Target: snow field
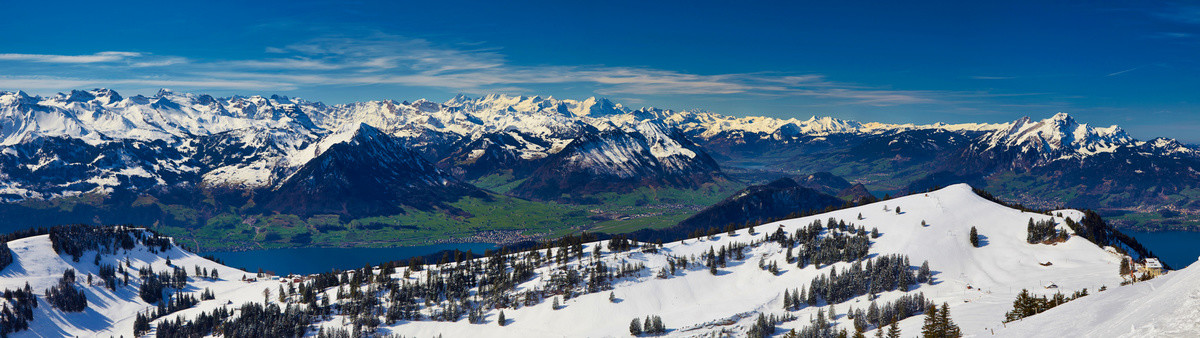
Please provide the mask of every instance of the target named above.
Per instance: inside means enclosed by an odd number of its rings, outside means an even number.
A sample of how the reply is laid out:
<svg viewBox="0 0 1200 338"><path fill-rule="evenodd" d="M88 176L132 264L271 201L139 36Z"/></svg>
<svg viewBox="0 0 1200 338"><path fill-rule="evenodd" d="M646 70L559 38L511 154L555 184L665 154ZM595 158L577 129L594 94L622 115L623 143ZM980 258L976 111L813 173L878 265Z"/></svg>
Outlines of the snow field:
<svg viewBox="0 0 1200 338"><path fill-rule="evenodd" d="M732 260L714 276L704 267L699 255L726 244L751 242L780 227L789 234L819 218L823 223L831 217L881 232L870 248L871 255L906 254L914 268L927 260L934 273L934 285L923 284L909 292L921 292L934 302L950 304L952 317L966 335L991 335L992 330L1017 335L1031 331L1005 331L1001 322L1021 288L1036 294L1068 293L1085 288L1093 294L1048 313L1102 299L1106 294L1159 285L1179 278L1168 278L1117 289L1120 256L1076 236L1055 245L1025 243L1028 218L1039 220L1054 217L1010 209L976 196L968 186L960 184L925 194L917 194L818 215L760 225L752 236L744 228L732 236L720 232L714 239L692 239L664 244L659 253L628 252L614 253L602 247L601 258L611 270L622 262L647 266L639 276L613 281L616 302L609 302L607 290L560 301L563 307L554 310L550 298L535 306L503 309L509 325L502 327L495 323L499 310L487 310L485 323L416 321L381 327L380 331L422 337L441 335L448 337L626 337L630 320L659 314L673 336L700 336L722 332L744 333L758 313L783 314L782 292L807 286L812 278L829 273L831 266L798 268L785 260L784 249L774 242L748 248L744 260ZM90 307L83 313L59 313L42 300L29 330L16 336L87 336L130 335L135 313L154 306L139 300L134 277L130 286L111 292L101 286L85 286ZM221 306L263 301L262 289L269 288L275 303L280 281L265 280L247 284L238 279L255 275L217 264L177 248L155 255L140 247L130 252L102 258L108 264L121 264L128 255L135 269L149 263L157 272L166 268L166 256L192 274L192 265L220 270L221 281L190 278L187 292L198 293L208 286L217 298L159 319L188 318ZM59 278L65 268L75 268L85 281L87 273L98 273L89 251L76 263L53 252L47 235L9 242L16 260L0 273L0 288L20 288L27 280L39 295ZM667 255L692 257L701 264L665 280L654 275L667 264ZM866 308L870 303L865 295L834 305L839 328L853 329L845 314L850 308ZM790 312L800 319L779 325L781 332L805 326L822 305ZM517 292L543 286L555 265L536 269L534 279L517 286ZM899 323L906 336L918 333L924 316L914 316ZM593 246L606 242L586 243L583 257L568 264L591 263ZM760 259L779 264L778 277L757 267ZM982 247L972 247L967 237L973 225L982 237ZM344 318L338 316L317 324L324 327L340 326ZM895 291L880 294L880 304L904 294ZM1063 215L1077 220L1083 213L1063 209ZM409 282L424 278L425 272L412 273ZM393 278L404 279L404 268L398 268ZM840 271L851 263L833 264ZM323 294L334 297L336 286ZM1066 229L1063 219L1055 217L1061 228ZM1111 291L1097 292L1100 286L1108 286ZM1044 289L1051 282L1059 288Z"/></svg>

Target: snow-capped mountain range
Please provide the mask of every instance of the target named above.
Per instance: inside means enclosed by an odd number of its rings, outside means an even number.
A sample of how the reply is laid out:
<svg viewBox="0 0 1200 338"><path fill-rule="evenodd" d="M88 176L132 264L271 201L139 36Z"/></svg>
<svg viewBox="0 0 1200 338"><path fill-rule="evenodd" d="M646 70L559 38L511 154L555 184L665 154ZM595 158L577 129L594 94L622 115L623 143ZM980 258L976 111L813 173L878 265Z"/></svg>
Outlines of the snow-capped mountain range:
<svg viewBox="0 0 1200 338"><path fill-rule="evenodd" d="M1169 139L1136 141L1116 126L1101 128L1079 123L1062 113L1044 120L1021 119L1007 124L906 124L862 123L821 116L805 120L762 117L736 117L707 112L626 107L602 98L571 100L542 97L492 95L476 98L459 96L442 103L424 100L398 102L389 100L332 105L282 96L218 97L161 90L156 95L124 97L109 89L92 89L41 97L19 92L0 92L0 194L10 201L32 198L49 198L126 188L143 190L166 186L216 186L243 189L277 189L304 166L338 144L346 142L364 124L396 140L454 178L467 180L510 169L521 177L539 172L554 176L539 181L571 181L562 166L578 167L591 176L629 177L655 175L647 181L699 183L720 175L714 159L736 158L724 148L763 145L753 151L768 152L789 144L823 142L828 138L889 139L891 148L914 132L940 132L970 143L970 152L989 158L1015 158L1032 161L1023 167L1046 166L1061 160L1075 160L1122 152L1197 159L1197 149ZM926 151L946 151L926 145Z"/></svg>

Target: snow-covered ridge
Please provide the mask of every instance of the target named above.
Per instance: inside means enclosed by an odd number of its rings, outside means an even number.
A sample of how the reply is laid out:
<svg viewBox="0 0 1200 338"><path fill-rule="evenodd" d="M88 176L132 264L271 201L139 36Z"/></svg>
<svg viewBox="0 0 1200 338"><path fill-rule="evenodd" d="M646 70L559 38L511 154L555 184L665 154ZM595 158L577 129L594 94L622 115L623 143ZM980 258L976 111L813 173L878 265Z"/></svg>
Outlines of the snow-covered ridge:
<svg viewBox="0 0 1200 338"><path fill-rule="evenodd" d="M114 91L106 89L78 90L49 97L30 96L22 92L0 92L0 116L4 121L0 133L0 145L12 145L34 137L64 136L82 139L92 144L113 139L161 140L219 133L252 127L327 132L363 122L398 136L412 135L424 131L452 133L461 136L517 130L536 136L576 136L589 126L604 129L614 126L631 126L645 120L655 120L684 131L701 130L700 137L708 137L727 131L736 131L787 135L820 135L836 133L878 133L910 129L997 130L1008 126L1000 124L935 124L927 125L863 123L827 117L815 117L805 120L762 117L736 117L699 111L677 111L654 108L630 109L606 99L593 97L582 100L519 96L491 95L478 98L459 96L440 104L422 99L413 102L371 101L332 105L281 96L261 96L217 98L202 94L179 93L163 90L151 97L139 96L124 98Z"/></svg>
<svg viewBox="0 0 1200 338"><path fill-rule="evenodd" d="M1077 123L1063 112L1041 122L1025 118L1009 123L928 124L924 125L849 121L830 117L812 117L807 120L749 116L739 117L699 111L679 111L655 108L630 109L606 99L593 97L582 100L558 99L552 97L492 95L476 98L458 96L443 103L419 100L413 102L371 101L332 105L281 96L261 96L217 98L202 94L179 93L163 90L151 97L137 96L126 98L109 89L78 90L50 97L29 96L23 92L0 92L0 145L12 145L38 136L65 136L82 139L92 144L113 139L155 140L214 134L251 127L297 130L326 133L363 122L399 137L415 137L424 132L450 133L460 137L517 130L530 135L557 138L573 138L591 127L603 130L615 127L633 126L643 121L654 120L705 139L726 132L770 133L784 137L846 133L874 134L909 130L936 129L952 131L992 132L987 139L990 146L1021 146L1054 149L1072 148L1086 153L1101 151L1133 141L1119 127L1097 128Z"/></svg>
<svg viewBox="0 0 1200 338"><path fill-rule="evenodd" d="M143 173L148 182L209 184L247 188L272 187L333 144L346 138L346 132L364 123L398 139L423 154L437 153L431 161L452 165L472 163L490 150L519 161L534 161L552 156L583 136L614 130L645 134L650 152L658 159L693 159L697 150L679 146L682 135L702 141L727 138L735 142L752 138L782 140L838 134L881 135L916 130L939 130L965 133L977 140L976 151L1013 150L1038 153L1043 162L1069 158L1080 158L1130 148L1137 152L1171 156L1198 156L1195 149L1165 138L1143 142L1132 139L1118 127L1099 128L1077 123L1064 113L1039 122L1028 118L1009 123L991 124L905 124L867 123L816 116L805 120L764 117L737 117L701 111L678 111L654 108L631 109L603 98L575 100L535 96L490 95L474 98L459 96L442 103L423 100L398 102L390 100L331 105L283 96L218 97L162 90L154 95L125 97L109 89L77 90L48 97L32 96L22 92L0 92L0 160L6 159L36 174L40 169L74 165L104 163L86 176L54 187L36 187L36 182L0 182L0 191L9 199L61 196L82 193L84 189L65 189L69 186L91 186L102 193L115 188L131 173ZM135 141L158 144L154 155L105 154L97 158L71 160L43 153L33 144L47 138L64 138L124 152L119 144ZM198 182L181 182L161 177L197 177ZM12 175L10 168L0 174Z"/></svg>
<svg viewBox="0 0 1200 338"><path fill-rule="evenodd" d="M1120 287L1119 264L1125 256L1076 236L1052 245L1026 243L1026 220L1052 220L1066 233L1065 218L1078 219L1083 214L1073 210L1056 211L1054 216L1018 211L987 201L961 185L812 216L759 225L753 233L748 229L663 244L657 251L613 251L603 241L583 244L579 256L555 263L552 258L534 267L531 278L521 280L511 292L515 294L547 289L567 271L576 271L585 281L595 262L603 262L612 272L621 267L646 266L632 275L613 278L610 290L582 291L569 298L551 295L522 305L482 309L483 323L471 323L466 315L445 322L429 319L447 303L439 301L417 306L422 318L382 324L379 331L410 336L534 337L551 336L627 336L630 319L661 315L669 336L744 335L759 314L792 315L799 319L778 324L779 332L810 325L807 319L832 310L834 330L854 330L847 311L867 309L873 301L881 304L919 292L936 304L949 303L953 320L969 335L988 335L994 330L1007 336L1109 336L1126 331L1094 331L1097 327L1186 336L1200 333L1193 316L1153 318L1164 313L1190 314L1194 307L1194 273L1180 272L1149 283ZM787 235L830 217L880 232L881 236L870 239L870 256L905 254L914 267L928 260L934 282L915 284L910 289L878 292L878 300L862 294L835 304L802 305L797 309L784 309L783 292L808 286L814 278L853 267L853 262L798 266L788 258L790 250L778 242L761 240L778 230ZM213 289L215 298L155 321L155 326L174 318L193 319L201 312L226 306L233 309L246 302L282 303L275 290L288 289L295 279L243 281L256 275L215 264L176 248L156 255L141 248L102 256L101 263L123 264L128 256L134 269L150 264L157 271L166 270L166 258L189 271L187 293ZM136 289L142 280L134 274L129 285L112 292L99 285L76 285L88 295L89 311L63 314L43 302L35 314L31 329L16 336L74 335L83 336L129 335L136 312L154 307L138 298ZM53 284L64 269L73 268L82 274L98 272L90 251L78 263L54 252L46 235L8 242L16 260L0 273L0 288L17 288L29 281L36 291ZM1008 327L1000 323L1017 293L1026 288L1035 294L1068 293L1086 288L1093 294ZM712 274L700 258L712 249L761 242L742 251L746 257L732 259ZM455 264L440 267L430 264L415 274L400 266L389 277L408 286L418 284ZM353 321L337 311L314 325L328 329L348 327ZM906 337L919 332L923 315L904 319L898 324ZM193 265L220 272L220 279L197 278L191 273ZM343 302L336 286L316 292L332 304ZM667 274L668 261L684 256L694 263ZM1143 331L1144 324L1158 325L1168 319L1183 324ZM974 227L982 237L980 247L973 247L967 238ZM778 274L763 270L756 263L778 266ZM383 291L380 299L385 309L392 302ZM844 232L830 228L819 231L825 236ZM378 290L381 286L371 282L359 290ZM502 310L508 325L495 325ZM527 256L523 253L508 258L514 262ZM1071 314L1096 314L1076 318ZM1109 326L1089 325L1101 321ZM1108 291L1096 292L1103 285Z"/></svg>

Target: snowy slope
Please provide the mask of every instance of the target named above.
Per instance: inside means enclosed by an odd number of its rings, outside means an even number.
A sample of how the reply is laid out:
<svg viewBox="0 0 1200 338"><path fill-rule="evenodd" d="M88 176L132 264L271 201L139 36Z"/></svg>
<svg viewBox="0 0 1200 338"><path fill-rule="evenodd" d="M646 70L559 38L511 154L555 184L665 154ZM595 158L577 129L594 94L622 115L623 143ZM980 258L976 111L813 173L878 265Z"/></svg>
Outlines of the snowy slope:
<svg viewBox="0 0 1200 338"><path fill-rule="evenodd" d="M1150 282L1115 288L1122 281L1117 272L1121 256L1075 236L1055 245L1026 243L1026 222L1031 218L1042 220L1053 216L1022 212L979 198L967 185L954 185L938 191L902 197L824 214L761 225L754 236L741 229L736 234L666 243L658 253L601 251L601 257L592 256L592 247L606 242L584 244L582 259L536 268L534 278L517 286L517 292L545 287L553 270L601 259L611 267L626 263L641 263L648 267L635 277L626 277L614 282L616 302L609 302L608 291L586 294L562 302L562 309L551 309L549 298L534 306L503 309L509 325L501 327L494 322L499 310L487 310L485 324L470 324L465 317L457 322L405 321L381 327L379 331L414 336L481 337L617 337L628 336L627 325L632 318L660 314L671 336L699 336L720 332L742 335L758 313L783 314L782 291L807 285L813 277L829 273L831 266L798 268L785 262L783 249L774 241L749 248L745 260L733 260L715 276L701 265L663 280L653 274L666 265L667 255L697 258L711 248L731 243L749 243L780 227L789 233L818 219L834 217L871 229L877 227L882 236L871 241L870 253L877 255L898 253L907 255L915 266L926 260L934 272L934 283L913 288L937 303L950 303L952 317L967 335L990 335L991 330L1016 336L1031 336L1052 328L1060 336L1107 336L1109 331L1088 331L1098 327L1086 323L1120 315L1101 315L1118 303L1150 319L1162 315L1186 316L1186 307L1194 307L1192 297L1168 297L1154 289L1180 290L1174 295L1192 295L1194 271L1184 270ZM42 300L30 330L16 336L91 336L126 335L130 333L134 312L151 307L137 298L135 286L110 292L100 286L84 286L91 306L83 313L60 314ZM127 255L135 267L151 263L157 271L165 268L166 255L177 265L189 268L194 265L220 270L222 281L189 278L189 292L198 292L207 286L217 292L217 298L164 318L187 318L231 302L235 305L262 300L262 289L281 286L279 281L240 282L244 272L221 266L177 249L154 256L141 247L130 252L104 256L105 262L120 263ZM83 274L97 272L87 252L78 264L52 252L47 235L9 242L17 261L0 272L0 288L16 288L29 281L37 294L56 281L64 268L75 268ZM1001 322L1021 288L1043 295L1049 282L1065 293L1087 288L1095 294L1019 323L1004 332ZM833 306L840 328L851 328L845 312L851 309L865 309L870 302L865 295ZM801 319L780 324L781 332L808 325L808 317L829 306L817 306L789 312ZM914 316L899 323L906 335L918 333L923 316ZM1045 316L1055 314L1098 313L1077 323ZM391 277L411 283L423 279L425 273L404 274L404 267ZM966 236L973 225L983 237L982 247L973 248ZM779 276L758 268L756 261L779 262ZM318 324L324 327L340 327L347 321L336 315ZM1162 332L1183 332L1196 326L1155 326ZM881 292L880 303L899 297L902 291ZM1062 210L1064 217L1082 217L1078 211ZM848 267L850 263L834 263L836 269ZM1108 286L1110 291L1095 293L1102 286ZM324 293L333 298L336 287ZM1063 229L1063 219L1054 217Z"/></svg>
<svg viewBox="0 0 1200 338"><path fill-rule="evenodd" d="M1193 337L1200 334L1200 267L1194 264L1186 268L1152 280L1112 289L1106 292L1072 301L1032 317L1008 324L1007 328L995 331L999 336L1027 337L1037 336L1048 337L1081 336L1134 337Z"/></svg>
<svg viewBox="0 0 1200 338"><path fill-rule="evenodd" d="M100 285L86 286L86 274L98 274L98 266L93 263L94 251L86 253L78 262L73 262L69 256L59 255L53 251L48 234L12 241L8 244L14 255L14 262L0 272L0 289L14 289L23 287L27 281L39 299L39 306L35 309L34 320L30 322L30 330L17 333L16 337L36 336L41 337L75 336L88 337L131 335L136 312L153 308L154 304L147 304L138 297L137 288L138 280L132 277L130 287L118 287L114 292ZM252 299L256 293L261 300L261 289L265 287L277 287L278 282L266 281L252 284L239 281L245 272L218 264L175 247L166 252L150 253L146 247L140 247L115 255L105 255L101 262L112 265L123 264L127 257L135 270L131 274L136 276L136 269L149 265L156 271L169 270L165 259L169 257L174 265L187 268L190 276L193 266L218 270L222 279L214 281L189 277L189 288L184 291L197 293L209 287L221 300L203 301L196 309L217 307L230 299ZM56 283L66 269L76 269L80 288L84 288L89 305L85 311L76 313L63 313L53 308L42 296L45 290Z"/></svg>
<svg viewBox="0 0 1200 338"><path fill-rule="evenodd" d="M927 259L938 283L916 288L937 303L949 302L955 320L967 334L980 334L985 329L998 328L1020 289L1043 291L1043 284L1055 282L1063 292L1119 285L1121 280L1117 272L1120 257L1077 236L1057 245L1034 245L1024 242L1028 218L1045 219L1051 216L1026 213L1000 206L976 196L967 185L955 185L933 193L914 195L819 215L758 226L759 231L771 231L780 225L789 232L816 219L834 217L851 221L861 212L865 219L854 224L878 228L882 235L871 248L872 254L906 253L916 266ZM620 303L609 303L606 293L590 294L566 302L565 308L554 311L546 304L504 312L512 322L508 326L414 322L395 327L390 331L419 337L443 332L448 336L512 336L524 334L535 336L626 336L629 319L658 313L670 328L687 327L727 318L743 312L782 313L782 291L806 285L815 275L828 273L829 268L801 268L781 263L781 276L773 276L755 265L760 257L781 262L785 253L774 243L753 249L751 255L741 264L727 268L730 273L714 276L703 270L664 280L648 277L620 284L614 292ZM734 236L718 235L716 240L691 240L665 244L664 252L675 255L698 255L726 243L750 241L744 230ZM666 264L661 254L618 254L617 261L644 262L653 272ZM848 307L865 308L870 302L863 296L834 307L840 312L839 322L851 329L843 313ZM794 313L802 320L779 325L784 330L805 325L818 308L806 308ZM972 248L967 239L970 227L975 225L987 244L980 248ZM922 318L918 316L900 322L903 332L918 333ZM673 336L699 336L710 329L671 332ZM728 328L746 328L754 318L749 317ZM884 300L900 296L899 291L882 295ZM1082 217L1078 212L1064 211L1065 217ZM902 214L882 209L901 206ZM1052 266L1041 266L1041 262L1053 262ZM837 263L839 270L849 263ZM922 219L930 226L920 226Z"/></svg>

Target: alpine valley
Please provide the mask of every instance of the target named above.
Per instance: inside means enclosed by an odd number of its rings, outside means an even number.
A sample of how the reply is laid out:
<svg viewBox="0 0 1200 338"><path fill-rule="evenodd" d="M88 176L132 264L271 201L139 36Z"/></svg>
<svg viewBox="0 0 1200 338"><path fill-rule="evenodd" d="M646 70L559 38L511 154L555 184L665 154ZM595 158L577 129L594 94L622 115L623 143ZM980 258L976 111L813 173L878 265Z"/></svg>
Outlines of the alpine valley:
<svg viewBox="0 0 1200 338"><path fill-rule="evenodd" d="M681 221L743 188L790 176L796 193L828 196L827 201L776 210L781 216L799 210L818 210L878 197L869 191L903 195L963 181L1029 207L1047 208L1061 206L1096 209L1119 226L1193 229L1200 206L1200 156L1195 148L1170 139L1134 140L1118 127L1092 127L1061 113L1042 120L1024 118L1010 123L905 125L854 122L825 117L805 120L728 116L705 112L626 107L602 98L578 100L517 96L456 97L444 103L380 101L333 105L280 96L218 97L162 90L153 96L124 97L112 90L93 88L46 97L0 91L0 221L7 230L70 223L143 224L211 250L291 246L379 246L435 241L478 241L512 243L583 231L615 233L675 227ZM685 222L688 229L704 229L749 220L723 213L727 219ZM1145 215L1155 215L1158 223L1137 223Z"/></svg>
<svg viewBox="0 0 1200 338"><path fill-rule="evenodd" d="M684 232L752 220L722 212L720 219L691 217L730 196L763 195L763 189L787 189L777 206L759 205L775 218L799 211L816 211L893 194L904 194L964 182L1027 206L1041 208L1067 206L1097 210L1119 227L1143 229L1194 229L1200 222L1200 156L1196 148L1170 139L1135 140L1118 127L1093 127L1062 113L1040 120L1025 118L1008 123L911 125L855 122L825 117L805 120L729 116L706 112L627 107L602 98L581 100L495 95L472 99L461 95L443 103L427 101L374 101L332 105L281 96L218 97L162 90L153 96L123 96L112 90L93 88L46 97L0 91L0 226L8 230L60 224L144 224L207 250L299 246L377 246L452 241L516 243L583 231L617 233L656 228ZM735 199L713 207L742 208L739 203L762 203ZM766 184L784 176L791 181Z"/></svg>

